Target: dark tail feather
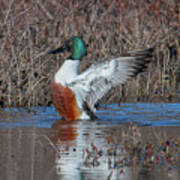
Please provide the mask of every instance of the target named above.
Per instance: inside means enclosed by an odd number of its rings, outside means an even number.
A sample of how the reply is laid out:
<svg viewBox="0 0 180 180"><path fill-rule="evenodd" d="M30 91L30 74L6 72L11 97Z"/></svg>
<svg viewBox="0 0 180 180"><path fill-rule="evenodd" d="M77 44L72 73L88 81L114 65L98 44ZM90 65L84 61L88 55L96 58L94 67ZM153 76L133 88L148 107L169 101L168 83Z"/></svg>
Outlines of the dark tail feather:
<svg viewBox="0 0 180 180"><path fill-rule="evenodd" d="M92 112L92 111L89 107L87 103L85 102L84 101L83 107L87 114L90 116L91 120L95 120L99 118Z"/></svg>

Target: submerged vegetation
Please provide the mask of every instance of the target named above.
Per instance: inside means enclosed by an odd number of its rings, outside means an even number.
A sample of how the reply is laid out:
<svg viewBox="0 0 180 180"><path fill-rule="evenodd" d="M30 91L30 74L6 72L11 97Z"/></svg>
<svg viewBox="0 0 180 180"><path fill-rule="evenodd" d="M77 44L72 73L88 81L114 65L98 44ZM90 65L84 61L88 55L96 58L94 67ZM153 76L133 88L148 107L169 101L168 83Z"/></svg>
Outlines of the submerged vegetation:
<svg viewBox="0 0 180 180"><path fill-rule="evenodd" d="M172 177L179 176L172 172L178 172L180 167L180 137L178 133L179 127L143 127L138 126L132 123L126 125L122 125L118 127L106 127L104 133L100 131L96 134L95 139L90 128L88 133L87 131L84 135L85 144L81 141L75 145L82 137L77 132L75 127L73 130L73 124L68 122L64 123L61 120L61 123L57 122L53 127L57 130L55 135L52 139L46 138L51 147L56 151L56 166L58 174L63 174L64 165L63 160L78 157L78 161L73 161L78 164L77 168L84 173L91 170L95 175L98 170L104 175L108 177L100 179L118 179L111 176L119 177L128 176L129 173L127 168L131 169L133 175L133 179L142 179L138 177L143 175L147 176L151 174L160 172L159 176L163 177L164 172L168 176L173 173ZM76 156L72 156L72 149ZM74 170L70 169L69 172ZM97 130L93 132L97 132Z"/></svg>
<svg viewBox="0 0 180 180"><path fill-rule="evenodd" d="M154 127L149 131L147 128L147 132L152 133L153 140L143 140L143 136L142 132L140 128L132 124L128 127L126 131L122 131L121 135L117 138L110 136L106 137L106 147L99 147L92 143L89 147L85 149L85 153L84 166L88 168L92 168L97 169L95 168L101 167L104 162L104 160L107 165L108 169L111 169L110 177L114 170L118 170L120 176L126 173L124 170L125 167L131 167L136 173L135 177L137 177L137 174L147 174L154 171L162 170L168 173L169 172L179 168L180 154L179 155L180 149L180 137L172 138L174 137L168 137L166 133L164 135L162 131L157 132L158 130Z"/></svg>
<svg viewBox="0 0 180 180"><path fill-rule="evenodd" d="M0 106L32 106L51 105L51 101L49 89L50 81L54 73L63 61L67 54L63 55L53 56L47 55L48 50L62 44L64 40L74 35L82 36L88 45L88 54L82 62L80 72L95 62L100 62L113 56L119 56L132 49L138 49L151 47L155 47L155 51L153 61L149 66L147 71L123 86L114 88L103 100L104 102L137 101L176 101L180 100L180 47L179 30L180 26L179 21L179 13L180 3L176 0L171 1L163 0L139 1L135 0L122 1L124 0L98 0L88 1L78 0L73 1L63 0L64 1L52 0L23 1L17 0L0 0L0 22L1 20L0 30Z"/></svg>

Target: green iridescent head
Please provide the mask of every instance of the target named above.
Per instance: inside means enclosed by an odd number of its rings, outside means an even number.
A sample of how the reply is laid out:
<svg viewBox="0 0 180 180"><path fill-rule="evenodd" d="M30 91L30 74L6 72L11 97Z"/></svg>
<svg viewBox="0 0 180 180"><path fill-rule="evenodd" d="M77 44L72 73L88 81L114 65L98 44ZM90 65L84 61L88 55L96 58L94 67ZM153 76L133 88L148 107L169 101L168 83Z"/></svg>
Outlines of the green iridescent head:
<svg viewBox="0 0 180 180"><path fill-rule="evenodd" d="M87 46L83 40L82 38L75 36L65 42L64 45L54 50L47 52L50 54L54 54L64 52L66 50L71 52L72 54L70 58L74 60L79 60L81 59L86 55L87 51Z"/></svg>

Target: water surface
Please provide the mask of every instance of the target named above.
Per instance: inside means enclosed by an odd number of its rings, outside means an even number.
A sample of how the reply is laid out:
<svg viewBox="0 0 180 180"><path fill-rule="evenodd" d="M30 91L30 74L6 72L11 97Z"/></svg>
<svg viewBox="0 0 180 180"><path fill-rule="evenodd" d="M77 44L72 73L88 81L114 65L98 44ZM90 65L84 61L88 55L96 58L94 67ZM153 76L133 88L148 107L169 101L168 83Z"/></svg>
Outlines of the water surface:
<svg viewBox="0 0 180 180"><path fill-rule="evenodd" d="M108 127L108 125L112 126L113 125L132 122L136 123L140 125L161 126L180 126L180 103L122 103L120 106L116 104L105 105L101 105L98 110L96 116L97 114L98 119L97 121L105 123ZM25 127L31 126L42 127L46 127L50 128L53 123L57 120L62 119L56 111L54 107L33 107L28 109L20 108L7 108L3 110L5 111L0 112L0 127L6 127L6 128L10 127L21 126Z"/></svg>
<svg viewBox="0 0 180 180"><path fill-rule="evenodd" d="M163 179L170 179L174 180L179 179L180 173L180 140L179 136L180 128L180 104L128 103L124 103L119 106L115 104L107 105L101 105L97 113L98 119L96 120L69 122L62 121L60 116L53 107L35 107L28 109L18 108L5 109L0 112L0 173L2 179L12 180L24 180L29 179L34 180L38 179L71 180L105 179L110 180L121 179L125 180L144 179L156 180ZM168 147L165 145L170 142ZM152 150L147 147L153 147ZM138 145L139 141L142 144Z"/></svg>

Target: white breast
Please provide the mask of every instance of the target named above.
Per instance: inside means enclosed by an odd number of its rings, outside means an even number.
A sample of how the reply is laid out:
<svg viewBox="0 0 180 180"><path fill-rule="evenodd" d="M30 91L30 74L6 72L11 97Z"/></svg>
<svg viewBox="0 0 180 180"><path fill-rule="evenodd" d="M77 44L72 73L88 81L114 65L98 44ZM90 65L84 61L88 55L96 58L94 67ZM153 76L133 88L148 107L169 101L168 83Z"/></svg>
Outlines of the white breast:
<svg viewBox="0 0 180 180"><path fill-rule="evenodd" d="M57 83L61 83L62 85L66 85L72 81L78 74L78 70L80 62L79 60L66 60L60 68L55 75L55 82Z"/></svg>
<svg viewBox="0 0 180 180"><path fill-rule="evenodd" d="M61 83L61 85L66 86L67 86L75 93L76 101L78 105L78 107L82 110L83 110L83 104L86 97L86 87L82 86L82 84L79 85L79 87L77 83L75 87L74 86L73 88L71 83L73 83L79 75L78 72L79 67L80 63L80 60L66 60L60 68L55 75L55 82L57 83ZM81 117L80 115L79 119L87 119L91 118L85 113L87 112L83 111L82 112Z"/></svg>

